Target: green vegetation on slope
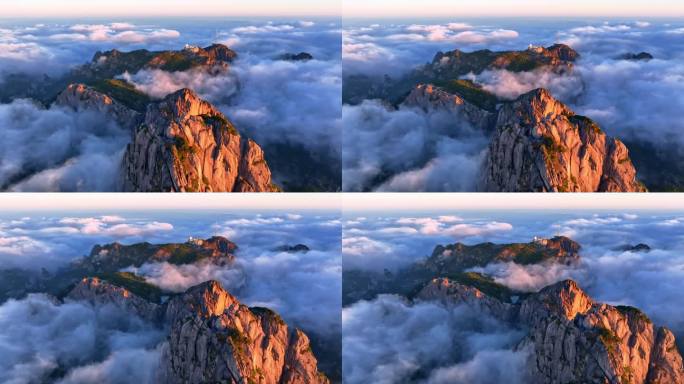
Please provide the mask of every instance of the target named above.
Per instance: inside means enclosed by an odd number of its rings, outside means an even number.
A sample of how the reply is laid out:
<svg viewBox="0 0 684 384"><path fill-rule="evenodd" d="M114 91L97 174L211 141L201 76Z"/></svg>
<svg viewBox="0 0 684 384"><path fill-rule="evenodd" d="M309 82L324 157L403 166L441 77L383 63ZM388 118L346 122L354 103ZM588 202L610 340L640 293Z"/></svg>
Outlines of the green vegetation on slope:
<svg viewBox="0 0 684 384"><path fill-rule="evenodd" d="M104 93L126 106L139 112L144 112L150 101L150 98L144 93L138 90L131 84L123 80L117 79L107 79L96 81L90 84L93 88L100 92Z"/></svg>
<svg viewBox="0 0 684 384"><path fill-rule="evenodd" d="M480 86L470 80L460 79L455 80L439 81L434 84L446 90L447 92L459 94L467 101L480 108L490 111L495 111L499 100L497 96L485 90Z"/></svg>
<svg viewBox="0 0 684 384"><path fill-rule="evenodd" d="M600 133L601 131L600 127L591 119L585 116L581 115L573 115L568 118L572 123L584 128L589 129L595 133Z"/></svg>
<svg viewBox="0 0 684 384"><path fill-rule="evenodd" d="M166 253L170 253L166 261L172 264L178 265L187 264L191 264L209 256L207 251L202 251L193 245L188 243L174 243L170 244L165 244L160 246L159 250Z"/></svg>
<svg viewBox="0 0 684 384"><path fill-rule="evenodd" d="M639 309L635 307L623 305L619 305L614 307L621 313L626 316L635 317L638 319L647 323L651 323L651 321L646 314Z"/></svg>
<svg viewBox="0 0 684 384"><path fill-rule="evenodd" d="M98 274L96 277L109 282L114 285L127 289L134 294L152 302L159 303L161 302L162 290L158 287L149 283L142 277L130 272L116 272L112 273L106 273Z"/></svg>
<svg viewBox="0 0 684 384"><path fill-rule="evenodd" d="M222 132L227 132L232 135L237 135L239 134L236 128L224 117L220 115L213 115L205 114L200 116L203 120L205 124L210 125L214 127L218 127Z"/></svg>
<svg viewBox="0 0 684 384"><path fill-rule="evenodd" d="M249 307L250 311L257 315L258 316L262 317L266 317L274 320L276 323L281 324L285 324L285 323L281 316L272 310L268 308L262 307Z"/></svg>
<svg viewBox="0 0 684 384"><path fill-rule="evenodd" d="M514 291L503 285L494 281L491 277L477 272L465 272L458 274L445 276L454 281L467 286L473 287L488 295L503 301L510 302L512 297L516 295Z"/></svg>
<svg viewBox="0 0 684 384"><path fill-rule="evenodd" d="M177 157L181 163L184 163L191 158L192 154L197 153L197 149L187 141L188 140L181 136L176 136L174 139L173 148Z"/></svg>

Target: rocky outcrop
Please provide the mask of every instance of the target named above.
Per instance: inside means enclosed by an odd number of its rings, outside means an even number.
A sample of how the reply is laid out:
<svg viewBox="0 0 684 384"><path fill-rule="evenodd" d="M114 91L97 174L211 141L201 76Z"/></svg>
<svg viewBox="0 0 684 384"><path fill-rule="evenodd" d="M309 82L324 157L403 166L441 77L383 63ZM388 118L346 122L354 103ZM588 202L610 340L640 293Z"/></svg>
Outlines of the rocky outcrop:
<svg viewBox="0 0 684 384"><path fill-rule="evenodd" d="M546 288L529 298L521 305L520 319L531 327L530 336L522 343L533 346L534 353L528 366L539 383L573 383L577 382L594 383L679 383L684 377L684 367L681 356L674 343L674 339L666 328L655 327L649 318L635 307L613 306L594 302L572 281L564 281Z"/></svg>
<svg viewBox="0 0 684 384"><path fill-rule="evenodd" d="M210 281L192 288L182 295L171 300L167 306L166 319L172 325L168 343L162 349L159 379L163 383L198 383L215 382L240 383L326 383L330 382L317 369L317 362L311 351L308 338L301 331L290 329L276 313L264 308L248 308L223 289L217 281Z"/></svg>
<svg viewBox="0 0 684 384"><path fill-rule="evenodd" d="M403 105L411 107L417 107L427 112L437 110L447 111L453 114L457 120L458 119L471 125L475 128L484 131L488 131L493 124L496 114L470 102L460 94L453 92L448 92L444 89L430 84L418 84L413 88L409 94L404 100Z"/></svg>
<svg viewBox="0 0 684 384"><path fill-rule="evenodd" d="M570 47L563 44L555 44L548 47L531 46L525 51L504 51L496 52L488 50L482 50L471 52L456 50L445 52L438 52L434 57L431 63L422 68L419 72L433 79L453 79L471 73L478 74L486 70L492 70L501 69L516 72L529 71L544 67L559 74L572 69L574 62L580 55Z"/></svg>
<svg viewBox="0 0 684 384"><path fill-rule="evenodd" d="M85 301L95 305L113 305L149 321L158 322L161 318L162 313L160 305L146 300L140 297L124 287L112 284L105 280L95 277L87 277L78 282L65 298L69 300L80 301Z"/></svg>
<svg viewBox="0 0 684 384"><path fill-rule="evenodd" d="M306 52L301 52L296 54L292 53L287 53L283 54L278 57L279 60L290 61L308 61L313 59L312 55Z"/></svg>
<svg viewBox="0 0 684 384"><path fill-rule="evenodd" d="M88 256L72 263L71 267L84 273L92 273L115 272L128 267L138 267L147 262L166 262L177 265L193 263L204 259L208 259L217 264L233 262L235 258L234 253L237 248L236 244L221 236L214 236L207 239L196 239L192 238L183 243L152 244L147 242L124 245L118 242L101 245L95 245Z"/></svg>
<svg viewBox="0 0 684 384"><path fill-rule="evenodd" d="M646 189L636 178L636 171L630 159L626 146L619 140L607 137L593 121L583 116L577 115L543 89L537 89L521 96L517 100L503 105L498 113L495 132L489 146L489 153L482 171L481 190L496 192L532 191L537 192L555 191L566 192L642 192Z"/></svg>
<svg viewBox="0 0 684 384"><path fill-rule="evenodd" d="M554 384L587 383L629 383L638 384L679 383L684 382L684 366L673 335L667 328L654 326L650 319L635 307L615 306L594 302L574 281L568 280L551 285L517 303L505 303L472 287L462 285L447 279L435 279L423 289L417 297L422 300L436 300L452 305L466 304L484 310L498 318L529 330L527 335L517 348L530 351L527 367L533 383Z"/></svg>
<svg viewBox="0 0 684 384"><path fill-rule="evenodd" d="M294 253L306 253L310 251L310 249L307 245L303 244L298 244L294 245L283 245L276 248L275 247L275 251L281 252Z"/></svg>
<svg viewBox="0 0 684 384"><path fill-rule="evenodd" d="M174 51L149 51L144 49L127 52L120 51L115 49L110 51L96 53L91 62L74 70L70 76L89 79L102 78L112 78L125 72L134 73L144 69L158 69L171 72L182 71L193 69L213 70L226 68L237 56L236 52L221 44L214 44L204 48L186 45L182 50Z"/></svg>
<svg viewBox="0 0 684 384"><path fill-rule="evenodd" d="M483 243L472 245L460 243L449 244L445 246L439 245L435 247L430 257L423 263L417 264L416 267L422 267L441 274L460 272L468 268L481 267L491 263L500 262L514 262L522 265L549 262L564 264L571 264L579 260L580 244L564 236L557 236L550 239L536 238L528 243L513 243L505 244Z"/></svg>
<svg viewBox="0 0 684 384"><path fill-rule="evenodd" d="M83 84L71 84L56 98L56 104L63 107L67 107L75 111L88 111L103 114L111 118L118 123L121 127L132 130L140 122L142 115L138 112L128 107L117 101L108 95Z"/></svg>
<svg viewBox="0 0 684 384"><path fill-rule="evenodd" d="M398 294L412 297L434 279L449 276L453 280L476 288L508 303L515 294L487 277L470 271L474 268L481 268L493 263L515 263L521 265L530 265L534 264L549 265L557 264L572 265L580 261L580 244L565 236L556 236L549 239L536 237L529 243L510 243L498 244L487 242L471 245L459 242L452 244L436 245L429 257L393 272L386 270L382 273L374 271L354 269L344 269L343 276L342 298L345 305L362 299L370 300L379 294Z"/></svg>
<svg viewBox="0 0 684 384"><path fill-rule="evenodd" d="M155 103L149 104L143 123L136 129L132 143L128 145L123 159L121 188L125 191L148 192L152 191L237 192L261 192L278 190L271 182L271 173L260 147L252 140L242 137L224 115L189 89L182 89Z"/></svg>
<svg viewBox="0 0 684 384"><path fill-rule="evenodd" d="M416 296L417 300L428 301L437 301L448 306L454 306L462 304L466 304L479 310L487 312L495 317L505 321L512 321L515 314L513 305L502 301L483 292L478 288L460 283L447 278L436 278L429 282Z"/></svg>
<svg viewBox="0 0 684 384"><path fill-rule="evenodd" d="M646 52L641 52L639 53L626 53L619 56L618 59L622 60L635 61L649 61L653 59L654 58L650 53Z"/></svg>
<svg viewBox="0 0 684 384"><path fill-rule="evenodd" d="M80 300L98 304L110 304L169 328L169 336L161 348L160 362L156 377L157 383L232 383L295 384L330 383L326 376L318 371L316 359L312 352L308 337L300 330L291 328L274 312L266 308L245 306L229 293L216 281L209 281L196 286L162 304L151 303L128 290L110 282L95 278L85 278L75 286L67 296L67 300Z"/></svg>

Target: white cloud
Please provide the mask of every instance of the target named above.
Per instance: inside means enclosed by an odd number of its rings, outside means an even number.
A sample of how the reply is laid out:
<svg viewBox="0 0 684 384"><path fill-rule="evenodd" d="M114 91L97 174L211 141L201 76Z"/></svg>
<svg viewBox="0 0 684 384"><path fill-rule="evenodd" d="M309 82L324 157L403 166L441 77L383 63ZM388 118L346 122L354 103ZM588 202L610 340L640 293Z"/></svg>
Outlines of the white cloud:
<svg viewBox="0 0 684 384"><path fill-rule="evenodd" d="M99 217L66 217L60 220L59 223L67 225L83 234L90 235L104 235L118 237L139 236L153 234L157 232L170 231L173 229L173 225L169 223L155 221L144 223L120 223L126 219L116 216L101 216ZM43 231L47 229L43 227Z"/></svg>
<svg viewBox="0 0 684 384"><path fill-rule="evenodd" d="M108 41L125 44L152 42L175 39L180 38L180 32L168 29L159 29L141 28L129 23L113 23L109 24L75 24L68 29L73 33L57 33L49 36L51 40L74 41Z"/></svg>
<svg viewBox="0 0 684 384"><path fill-rule="evenodd" d="M396 296L382 295L372 301L361 301L343 309L342 319L343 327L343 374L346 383L355 384L372 382L386 384L400 383L418 373L430 375L433 383L471 383L474 376L483 383L494 383L498 382L519 383L523 382L521 378L527 351L513 352L513 345L522 338L522 334L478 311L465 306L449 308L430 302L409 303ZM496 369L491 366L496 365L502 369ZM500 359L493 362L495 357Z"/></svg>
<svg viewBox="0 0 684 384"><path fill-rule="evenodd" d="M291 25L287 24L275 25L271 25L267 24L262 26L248 26L233 28L232 31L233 33L242 34L271 33L276 32L291 31L295 29L295 27Z"/></svg>
<svg viewBox="0 0 684 384"><path fill-rule="evenodd" d="M130 380L146 384L153 373L155 345L162 340L162 331L136 317L110 306L95 307L79 302L56 303L55 300L44 295L30 295L22 300L10 300L0 305L0 356L0 381L4 383L28 383L43 382L46 376L59 367L66 369L66 383L89 382L87 378L101 378L101 375L89 375L107 371L110 382L124 382ZM105 359L101 365L97 363L98 359ZM68 380L73 377L85 380Z"/></svg>
<svg viewBox="0 0 684 384"><path fill-rule="evenodd" d="M168 291L175 292L184 292L188 288L209 280L219 280L227 291L234 293L245 285L247 277L241 269L229 267L222 267L210 261L202 261L194 264L174 265L166 262L158 263L147 263L138 268L132 267L126 269L126 271L130 271L145 277L148 282Z"/></svg>
<svg viewBox="0 0 684 384"><path fill-rule="evenodd" d="M396 221L399 224L406 224L416 226L419 232L424 235L445 235L457 237L479 236L502 231L509 231L513 228L511 224L499 222L473 223L467 223L451 225L448 224L462 220L454 216L439 216L436 218L427 217L417 218L401 218Z"/></svg>
<svg viewBox="0 0 684 384"><path fill-rule="evenodd" d="M46 253L52 251L49 245L39 240L37 240L28 236L3 236L1 231L0 233L0 259L4 260L4 263L8 264L12 264L12 260L7 260L7 256L24 257L30 257L40 253Z"/></svg>
<svg viewBox="0 0 684 384"><path fill-rule="evenodd" d="M469 25L455 23L444 25L411 25L405 28L406 33L402 33L392 34L384 37L389 40L426 41L443 41L455 43L467 43L472 44L490 42L501 40L515 39L519 37L518 31L504 29L497 29L488 31L478 30L463 30L469 28Z"/></svg>
<svg viewBox="0 0 684 384"><path fill-rule="evenodd" d="M391 253L393 249L390 245L377 240L374 240L368 237L362 236L357 237L344 237L342 240L342 251L345 256L355 256L370 257L374 254L386 254Z"/></svg>

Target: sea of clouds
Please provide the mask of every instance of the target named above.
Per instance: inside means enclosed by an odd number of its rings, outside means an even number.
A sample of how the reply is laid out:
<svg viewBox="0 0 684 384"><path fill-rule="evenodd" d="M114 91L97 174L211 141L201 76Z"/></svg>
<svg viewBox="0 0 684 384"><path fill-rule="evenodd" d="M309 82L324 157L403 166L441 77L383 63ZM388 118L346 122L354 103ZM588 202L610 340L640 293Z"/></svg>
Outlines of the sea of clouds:
<svg viewBox="0 0 684 384"><path fill-rule="evenodd" d="M220 266L202 262L191 265L175 266L165 263L150 263L132 269L152 283L172 292L177 292L214 278L246 305L268 307L279 313L287 323L303 330L319 345L329 346L320 362L333 371L339 368L341 329L341 261L340 240L341 224L338 213L251 213L181 212L159 213L128 212L124 215L101 212L76 213L65 215L43 212L26 215L4 215L0 221L0 265L4 268L38 269L46 267L53 270L89 253L92 246L116 241L126 244L147 241L152 243L183 242L189 237L206 238L215 235L225 236L238 245L235 264ZM133 378L142 383L151 382L165 332L127 314L117 314L116 309L77 302L60 303L45 295L36 294L17 300L10 300L0 305L0 353L6 358L0 365L0 381L17 383L30 382L23 375L39 377L59 365L67 368L63 383L97 382L106 377L108 382L121 383ZM280 245L306 244L312 250L307 253L289 253L276 250Z"/></svg>
<svg viewBox="0 0 684 384"><path fill-rule="evenodd" d="M59 76L75 66L90 61L96 51L145 49L156 50L181 49L186 44L205 46L221 42L239 53L238 59L226 74L211 75L194 71L171 73L158 70L119 74L151 97L160 98L181 88L192 88L203 98L217 105L241 131L262 145L275 144L295 144L316 157L324 154L334 159L341 159L341 34L339 20L291 21L258 21L209 19L187 22L159 19L134 22L75 22L56 21L37 23L0 21L0 87L5 76L15 73L26 73L40 77L44 75ZM116 189L116 178L122 154L131 134L113 126L104 115L87 117L52 106L45 108L20 99L0 106L0 133L11 138L0 150L0 188L24 191L111 191ZM280 54L303 52L311 53L315 59L305 62L288 62L277 59ZM287 178L276 164L274 174L276 178ZM329 172L339 174L340 170L331 163Z"/></svg>
<svg viewBox="0 0 684 384"><path fill-rule="evenodd" d="M517 21L507 20L456 22L452 20L430 24L392 23L374 24L358 21L345 25L343 36L343 68L345 76L363 74L378 78L386 74L396 78L418 66L431 61L436 52L457 49L468 51L481 49L502 50L524 50L531 44L547 46L556 43L566 43L582 55L572 74L560 75L542 71L518 74L505 71L491 71L465 77L483 84L485 88L505 99L512 99L535 88L544 87L578 113L594 119L608 134L622 139L647 141L657 146L672 143L680 144L682 125L678 112L684 107L683 25L679 22L654 21L550 20ZM476 183L477 172L488 141L475 142L458 134L463 123L456 119L445 121L442 127L430 126L429 135L422 134L425 124L416 124L415 120L431 120L431 114L401 106L396 110L375 102L365 102L359 105L344 105L343 110L344 141L343 146L343 189L352 191L372 188L381 190L444 191L473 191ZM616 59L620 54L650 52L656 58L649 61L628 61ZM441 139L457 139L463 147L440 151ZM463 167L450 171L436 165L452 163L459 156ZM389 172L395 182L377 184L377 176ZM415 147L431 156L415 157ZM408 113L417 114L412 120L403 118ZM396 145L378 147L377 143L392 143ZM367 141L353 140L362 135Z"/></svg>
<svg viewBox="0 0 684 384"><path fill-rule="evenodd" d="M511 328L488 315L474 310L466 306L447 307L429 302L421 302L411 305L398 296L383 295L372 301L363 301L343 309L343 371L345 382L352 384L373 382L385 384L413 382L423 382L433 384L460 383L524 383L523 367L528 354L526 350L514 351L512 346L523 337L522 331Z"/></svg>
<svg viewBox="0 0 684 384"><path fill-rule="evenodd" d="M644 311L657 325L666 326L675 332L681 349L684 344L684 300L681 295L681 282L684 277L684 258L680 252L684 244L681 234L684 224L684 215L646 212L615 213L561 212L493 213L472 211L440 215L421 213L403 216L392 215L359 217L350 214L344 220L343 253L343 268L377 271L395 270L428 257L436 245L460 242L474 244L490 241L495 243L528 242L535 236L548 237L566 235L581 244L581 262L576 265L520 265L513 263L496 263L472 270L491 275L498 282L516 290L532 292L559 281L573 278L595 301L618 305L631 305ZM433 317L447 316L453 310L434 303L409 303L395 296L382 296L374 300L357 302L343 310L343 335L345 347L350 343L356 352L367 350L365 358L355 357L345 349L344 372L359 378L365 375L381 375L383 369L388 382L402 382L397 378L407 372L422 372L416 382L450 382L493 383L502 381L496 376L499 371L517 372L524 362L526 352L514 350L518 330L482 330L494 345L481 348L482 355L458 355L449 361L440 361L444 354L437 343L444 342L448 348L464 349L459 338L451 343L430 335ZM646 253L627 252L619 247L646 243L653 249ZM462 321L450 325L456 329L448 332L471 332L472 322ZM482 364L490 369L486 373L468 377L469 369L479 369ZM490 321L485 314L472 314L484 322ZM410 314L423 312L417 321L410 320ZM467 376L442 376L448 371ZM455 364L461 369L455 370L446 368ZM525 378L513 377L514 382ZM435 380L440 377L448 377L442 381ZM479 360L487 356L493 360ZM404 320L393 321L395 316ZM420 321L426 326L420 329Z"/></svg>

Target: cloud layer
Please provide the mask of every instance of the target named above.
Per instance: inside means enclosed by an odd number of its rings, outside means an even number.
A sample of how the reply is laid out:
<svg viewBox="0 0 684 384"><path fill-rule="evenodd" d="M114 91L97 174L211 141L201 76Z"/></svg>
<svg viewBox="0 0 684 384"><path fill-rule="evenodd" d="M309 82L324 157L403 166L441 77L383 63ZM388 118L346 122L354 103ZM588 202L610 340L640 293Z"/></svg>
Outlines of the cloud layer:
<svg viewBox="0 0 684 384"><path fill-rule="evenodd" d="M344 127L343 146L343 188L347 191L360 191L374 189L381 191L450 191L471 190L475 188L476 178L487 143L487 138L457 116L446 112L425 112L419 109L401 106L398 110L393 110L376 101L366 101L358 106L344 105L342 112L342 123Z"/></svg>
<svg viewBox="0 0 684 384"><path fill-rule="evenodd" d="M7 383L23 383L44 382L53 371L60 369L67 374L58 383L81 383L103 381L114 383L122 383L131 380L142 383L151 383L155 366L159 357L155 347L163 338L163 332L135 317L110 306L95 307L79 302L55 303L51 298L41 295L32 295L20 301L11 300L0 305L0 352L3 358L0 364L0 381Z"/></svg>
<svg viewBox="0 0 684 384"><path fill-rule="evenodd" d="M527 353L523 351L513 352L513 345L522 338L523 333L510 328L490 317L465 306L447 308L437 304L426 302L408 303L396 296L384 295L372 301L361 301L343 310L343 370L345 381L351 384L372 382L377 383L421 382L430 383L496 383L500 382L523 383L522 373Z"/></svg>

